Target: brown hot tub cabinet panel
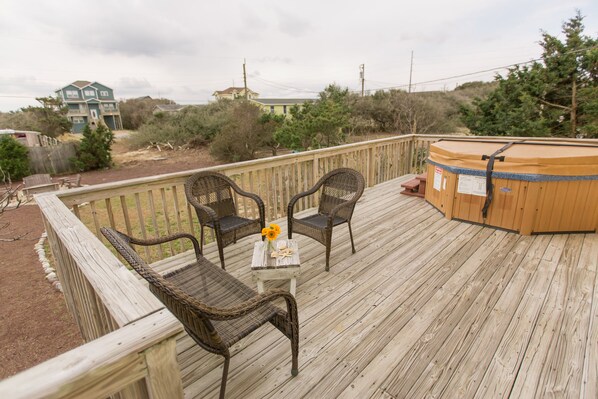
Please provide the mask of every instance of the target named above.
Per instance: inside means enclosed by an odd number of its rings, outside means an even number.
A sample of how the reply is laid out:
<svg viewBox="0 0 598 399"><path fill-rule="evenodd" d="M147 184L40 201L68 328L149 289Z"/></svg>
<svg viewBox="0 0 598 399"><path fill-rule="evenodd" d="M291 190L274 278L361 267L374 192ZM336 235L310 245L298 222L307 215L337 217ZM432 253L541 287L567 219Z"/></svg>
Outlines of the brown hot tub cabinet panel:
<svg viewBox="0 0 598 399"><path fill-rule="evenodd" d="M488 159L482 160L483 155L489 156L505 146L508 142L475 142L454 140L437 142L431 145L428 162L426 200L448 217L516 231L522 234L564 232L596 232L598 228L598 145L585 144L581 145L560 143L515 143L498 155L505 158L496 158L492 173L493 197L484 220L482 212L486 199L486 178Z"/></svg>

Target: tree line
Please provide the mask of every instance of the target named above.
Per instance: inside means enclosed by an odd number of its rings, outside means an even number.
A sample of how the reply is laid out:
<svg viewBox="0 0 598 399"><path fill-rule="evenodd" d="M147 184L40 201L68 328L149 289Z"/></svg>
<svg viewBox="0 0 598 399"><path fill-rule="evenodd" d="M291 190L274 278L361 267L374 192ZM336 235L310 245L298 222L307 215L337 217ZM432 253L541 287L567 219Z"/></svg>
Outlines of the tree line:
<svg viewBox="0 0 598 399"><path fill-rule="evenodd" d="M307 101L300 106L290 106L288 115L277 115L263 112L257 104L243 100L221 100L205 105L189 106L175 113L157 113L149 117L130 138L132 146L138 148L157 143L169 143L174 146L209 146L214 156L226 161L238 161L254 159L261 150L269 150L275 156L280 147L297 151L320 148L342 144L351 136L372 133L449 133L463 127L459 112L461 106L471 103L475 97L488 95L495 83L471 82L448 92L436 92L408 93L400 90L382 91L363 97L332 83L322 91L316 99Z"/></svg>
<svg viewBox="0 0 598 399"><path fill-rule="evenodd" d="M401 90L379 91L363 97L335 84L330 84L313 100L290 108L288 116L265 113L256 105L245 100L219 101L205 105L187 107L175 113L154 113L155 105L173 103L166 99L139 98L119 102L123 127L137 131L130 139L132 146L138 147L167 142L174 146L209 146L216 157L226 161L241 161L255 158L259 151L268 150L275 156L280 147L298 151L337 145L346 141L350 136L368 133L449 133L463 128L477 135L598 137L598 38L584 34L583 18L578 10L575 16L562 24L562 40L544 31L541 35L542 56L538 60L511 68L505 75L497 75L494 82L468 82L450 91L408 93ZM68 110L58 98L38 98L40 106L30 106L14 112L0 114L0 128L35 130L54 137L69 130L71 125L66 116ZM113 136L102 128L99 134L87 130L84 139L103 144L101 154L94 155L105 166ZM95 144L82 146L91 151Z"/></svg>
<svg viewBox="0 0 598 399"><path fill-rule="evenodd" d="M505 76L500 75L496 77L497 88L485 98L479 98L469 107L462 107L463 121L474 134L485 135L518 136L539 136L598 137L598 39L584 34L583 18L579 10L576 15L562 25L563 40L546 32L542 32L540 44L543 49L541 59L528 64L511 68Z"/></svg>

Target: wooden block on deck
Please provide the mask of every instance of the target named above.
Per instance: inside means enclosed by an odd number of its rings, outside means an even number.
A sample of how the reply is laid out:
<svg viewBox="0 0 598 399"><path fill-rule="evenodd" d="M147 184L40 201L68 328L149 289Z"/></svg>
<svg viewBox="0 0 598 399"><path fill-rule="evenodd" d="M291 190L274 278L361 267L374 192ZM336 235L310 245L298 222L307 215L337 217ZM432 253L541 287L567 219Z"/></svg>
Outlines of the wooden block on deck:
<svg viewBox="0 0 598 399"><path fill-rule="evenodd" d="M412 196L421 197L425 197L425 182L420 181L417 177L404 183L400 186L406 188L400 193L402 194ZM419 192L423 184L423 188L424 192Z"/></svg>

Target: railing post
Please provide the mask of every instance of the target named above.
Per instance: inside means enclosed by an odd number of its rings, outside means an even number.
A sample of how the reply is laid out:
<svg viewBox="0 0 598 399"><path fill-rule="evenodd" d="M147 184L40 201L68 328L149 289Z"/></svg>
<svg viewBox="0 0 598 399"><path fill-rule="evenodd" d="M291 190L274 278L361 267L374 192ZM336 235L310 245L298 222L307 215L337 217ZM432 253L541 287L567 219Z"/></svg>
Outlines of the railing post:
<svg viewBox="0 0 598 399"><path fill-rule="evenodd" d="M376 148L374 144L374 146L370 147L368 151L368 167L367 186L370 187L374 186L376 184L375 179L375 168L376 164L375 159L376 152L375 151Z"/></svg>
<svg viewBox="0 0 598 399"><path fill-rule="evenodd" d="M414 163L415 156L414 153L416 146L417 135L413 135L410 141L409 142L408 157L409 173L414 173L415 170Z"/></svg>
<svg viewBox="0 0 598 399"><path fill-rule="evenodd" d="M313 181L310 186L316 185L315 184L319 179L319 159L316 154L314 154L313 159L313 163L312 167L313 171ZM313 206L318 206L319 199L317 195L311 197L313 201Z"/></svg>
<svg viewBox="0 0 598 399"><path fill-rule="evenodd" d="M149 397L151 399L183 398L183 388L179 365L177 360L176 347L176 339L173 337L144 351L148 373L145 380Z"/></svg>

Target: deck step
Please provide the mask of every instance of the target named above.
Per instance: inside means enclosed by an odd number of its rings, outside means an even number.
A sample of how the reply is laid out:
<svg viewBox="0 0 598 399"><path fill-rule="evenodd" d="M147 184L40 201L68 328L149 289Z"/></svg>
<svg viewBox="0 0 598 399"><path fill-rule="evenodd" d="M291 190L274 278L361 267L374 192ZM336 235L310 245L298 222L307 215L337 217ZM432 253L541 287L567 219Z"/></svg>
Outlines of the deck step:
<svg viewBox="0 0 598 399"><path fill-rule="evenodd" d="M426 179L427 181L426 174L420 174L415 177L415 179L410 180L400 185L405 188L401 193L402 194L412 196L421 197L421 198L425 197Z"/></svg>

